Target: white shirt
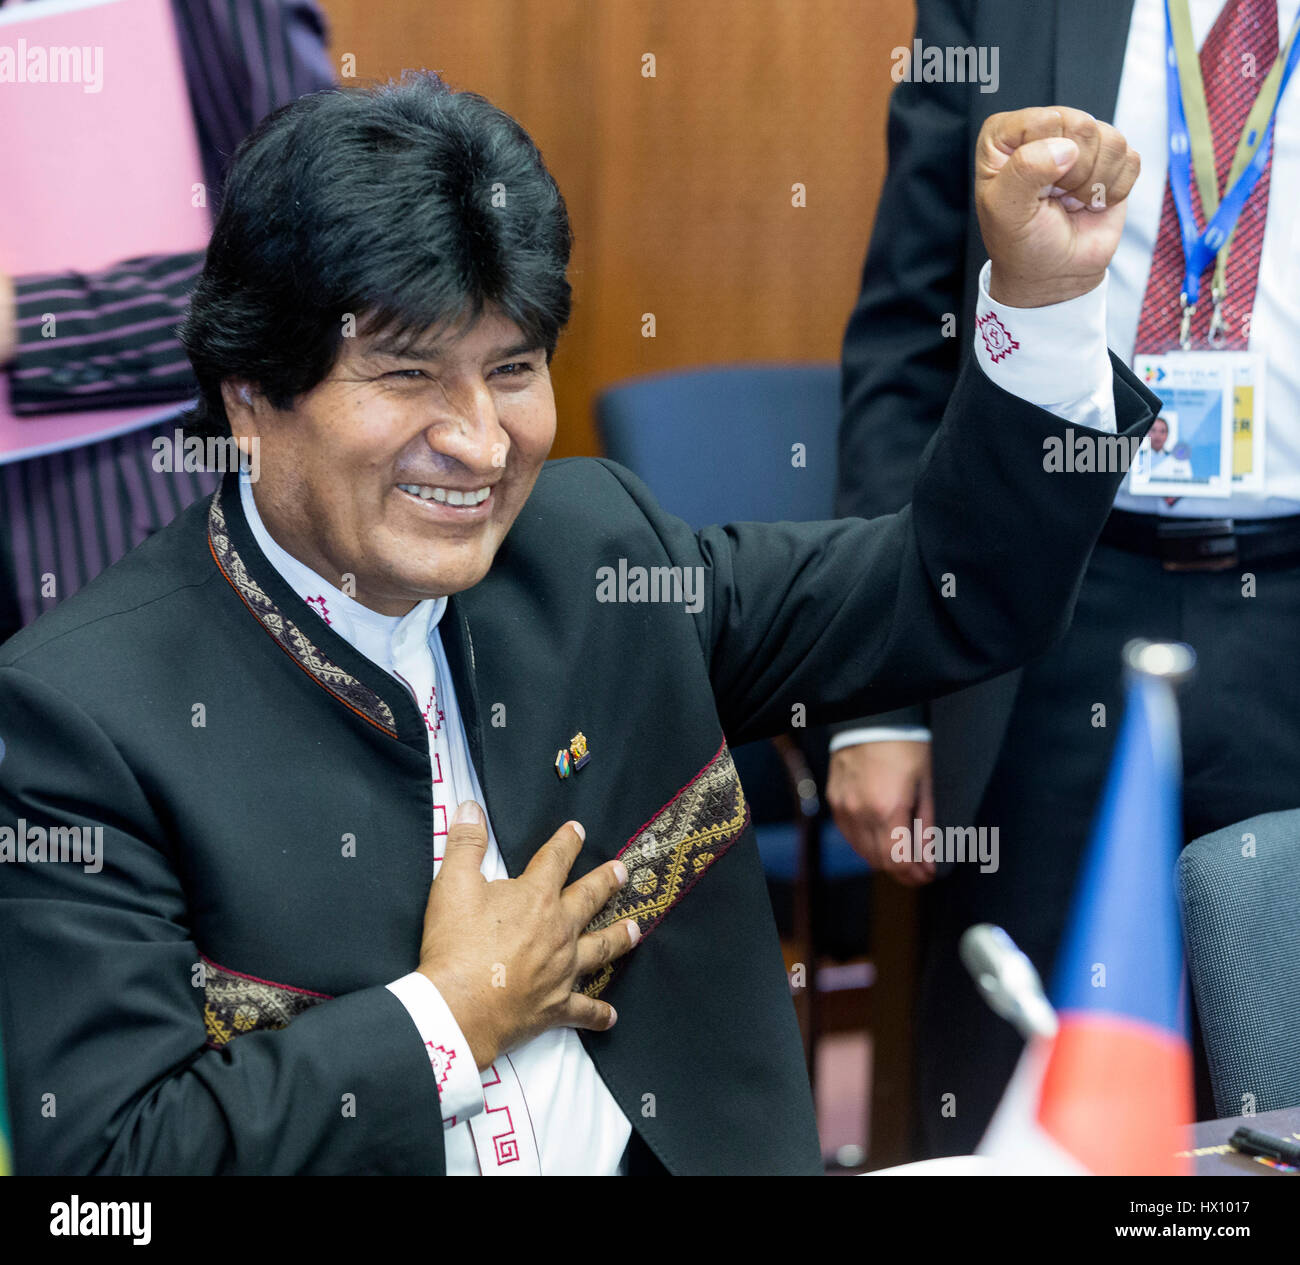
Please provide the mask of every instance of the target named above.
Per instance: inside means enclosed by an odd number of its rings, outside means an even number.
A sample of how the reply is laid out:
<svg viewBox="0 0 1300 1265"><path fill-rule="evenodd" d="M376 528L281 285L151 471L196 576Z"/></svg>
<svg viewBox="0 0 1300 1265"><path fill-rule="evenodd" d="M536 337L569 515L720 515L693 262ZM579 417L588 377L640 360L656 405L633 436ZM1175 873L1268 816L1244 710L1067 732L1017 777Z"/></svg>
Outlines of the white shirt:
<svg viewBox="0 0 1300 1265"><path fill-rule="evenodd" d="M448 1175L612 1175L618 1173L631 1133L631 1124L605 1086L574 1029L552 1029L504 1055L480 1075L462 1032L433 982L417 970L388 985L410 1014L439 1082ZM281 577L341 637L410 690L427 722L434 797L433 861L435 877L440 867L448 824L459 802L473 798L486 811L438 630L447 599L425 600L402 617L381 615L343 593L285 551L269 535L259 515L247 474L240 474L241 505L258 545ZM509 878L488 820L488 849L480 871L489 881Z"/></svg>
<svg viewBox="0 0 1300 1265"><path fill-rule="evenodd" d="M1115 507L1138 513L1200 518L1246 518L1300 513L1300 315L1300 216L1294 212L1300 197L1300 83L1293 83L1281 100L1275 119L1269 201L1248 349L1263 352L1267 360L1267 417L1264 496L1238 494L1226 499L1181 497L1170 507L1162 497L1130 495L1127 479L1116 499ZM1158 230L1168 172L1164 0L1134 0L1113 125L1142 156L1142 171L1129 197L1124 232L1109 269L1106 327L1108 345L1130 364ZM926 726L871 726L839 733L831 739L830 752L869 741L931 739ZM1199 50L1223 8L1225 0L1189 0L1193 36ZM1279 43L1285 43L1300 0L1278 0ZM1184 477L1171 466L1168 477Z"/></svg>
<svg viewBox="0 0 1300 1265"><path fill-rule="evenodd" d="M1175 455L1172 451L1163 450L1159 453L1143 451L1139 453L1137 467L1148 470L1150 478L1157 481L1169 481L1190 480L1195 472L1189 459Z"/></svg>
<svg viewBox="0 0 1300 1265"><path fill-rule="evenodd" d="M1133 512L1203 518L1248 518L1300 513L1300 356L1300 217L1294 212L1300 195L1300 83L1293 82L1280 101L1275 121L1268 207L1248 349L1264 353L1267 360L1267 416L1264 495L1239 493L1227 499L1182 497L1169 507L1160 496L1131 496L1124 485L1115 506ZM1168 171L1164 0L1135 0L1113 123L1142 157L1142 173L1130 195L1124 231L1110 268L1108 331L1110 347L1130 364L1157 235ZM1226 0L1189 0L1193 37L1200 50ZM1279 43L1284 43L1296 16L1300 0L1278 0ZM1269 68L1260 65L1257 73L1261 80Z"/></svg>

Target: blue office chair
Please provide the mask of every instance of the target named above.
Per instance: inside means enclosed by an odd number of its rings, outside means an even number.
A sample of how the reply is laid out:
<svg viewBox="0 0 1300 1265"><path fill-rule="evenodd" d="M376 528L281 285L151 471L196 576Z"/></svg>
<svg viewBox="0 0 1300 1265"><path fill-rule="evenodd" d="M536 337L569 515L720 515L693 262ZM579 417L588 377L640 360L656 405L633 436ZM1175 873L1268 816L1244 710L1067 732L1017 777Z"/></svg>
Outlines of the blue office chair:
<svg viewBox="0 0 1300 1265"><path fill-rule="evenodd" d="M1216 1106L1220 1116L1238 1116L1248 1108L1261 1112L1300 1105L1300 972L1295 951L1300 912L1295 894L1300 890L1300 813L1299 809L1258 816L1194 840L1180 854L1176 870L1189 967Z"/></svg>
<svg viewBox="0 0 1300 1265"><path fill-rule="evenodd" d="M840 409L838 365L754 364L665 373L615 385L596 399L597 424L608 456L632 470L648 484L663 507L695 527L735 521L813 521L832 517ZM828 948L827 895L843 907L866 909L866 890L844 892L849 884L864 885L871 871L826 816L808 760L826 750L823 730L797 744L791 734L770 743L748 743L733 752L753 812L756 835L779 923L793 924L793 941L809 972L808 987L798 995L810 1073L814 1077L819 1022L814 951ZM839 936L838 955L848 957L846 936ZM865 945L865 926L858 926L859 940Z"/></svg>
<svg viewBox="0 0 1300 1265"><path fill-rule="evenodd" d="M840 409L838 366L754 364L656 374L616 385L602 393L596 401L597 424L608 456L644 478L664 508L697 528L716 523L747 521L814 521L832 518ZM794 464L794 445L802 445L803 466Z"/></svg>

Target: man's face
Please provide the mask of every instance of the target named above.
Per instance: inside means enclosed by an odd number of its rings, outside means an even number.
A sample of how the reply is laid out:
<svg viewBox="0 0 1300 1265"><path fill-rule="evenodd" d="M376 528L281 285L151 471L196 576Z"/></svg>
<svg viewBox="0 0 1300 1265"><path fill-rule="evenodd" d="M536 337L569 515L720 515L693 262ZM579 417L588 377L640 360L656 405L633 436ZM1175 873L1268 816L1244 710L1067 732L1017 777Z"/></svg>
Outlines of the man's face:
<svg viewBox="0 0 1300 1265"><path fill-rule="evenodd" d="M1166 442L1168 434L1168 425L1162 418L1157 418L1152 424L1149 434L1152 451L1158 452L1162 451Z"/></svg>
<svg viewBox="0 0 1300 1265"><path fill-rule="evenodd" d="M406 351L388 344L382 335L344 339L339 359L329 376L286 411L272 410L260 399L249 409L227 383L225 400L236 436L258 434L261 442L261 478L254 488L256 505L272 537L293 556L345 591L351 574L358 601L386 615L405 614L417 601L465 590L481 580L531 491L555 437L555 405L544 348L529 348L518 326L490 307L472 327L422 338Z"/></svg>

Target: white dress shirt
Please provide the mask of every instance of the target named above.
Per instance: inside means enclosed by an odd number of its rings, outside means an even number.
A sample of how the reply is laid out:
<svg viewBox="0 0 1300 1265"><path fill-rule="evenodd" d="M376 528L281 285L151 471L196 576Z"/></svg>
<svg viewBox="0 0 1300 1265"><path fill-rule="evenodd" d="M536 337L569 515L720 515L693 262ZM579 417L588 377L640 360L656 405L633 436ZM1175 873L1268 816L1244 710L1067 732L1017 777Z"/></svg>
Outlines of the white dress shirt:
<svg viewBox="0 0 1300 1265"><path fill-rule="evenodd" d="M611 1175L619 1173L632 1127L601 1079L574 1029L551 1029L499 1058L480 1074L457 1022L432 981L416 970L388 985L411 1016L438 1079L448 1175ZM410 690L424 716L429 734L434 801L433 862L435 877L440 867L448 825L459 803L473 798L486 811L438 630L447 598L422 601L403 617L385 616L364 606L290 555L271 538L259 515L248 475L240 474L241 504L258 545L285 582L341 637ZM488 849L480 870L489 881L509 878L488 819Z"/></svg>
<svg viewBox="0 0 1300 1265"><path fill-rule="evenodd" d="M1269 201L1248 350L1262 352L1267 360L1267 416L1264 493L1236 494L1229 498L1181 497L1170 507L1161 496L1132 496L1126 480L1115 500L1116 507L1137 513L1199 518L1250 518L1300 513L1300 317L1300 217L1294 212L1300 195L1300 84L1292 84L1281 100L1275 119ZM1158 231L1168 171L1164 0L1134 0L1113 125L1142 157L1142 172L1128 198L1125 228L1110 267L1106 325L1108 345L1130 364ZM841 732L831 739L830 752L869 741L929 741L931 732L924 726L873 726ZM1188 0L1194 39L1199 51L1227 0ZM1300 0L1278 0L1279 42L1284 43L1296 15Z"/></svg>
<svg viewBox="0 0 1300 1265"><path fill-rule="evenodd" d="M1292 83L1280 101L1275 120L1268 206L1248 348L1267 359L1265 483L1263 494L1236 494L1227 499L1180 497L1171 507L1159 496L1132 496L1124 485L1115 506L1134 512L1198 518L1252 518L1300 513L1300 324L1300 218L1295 211L1300 194L1300 83ZM1158 230L1168 172L1164 0L1135 0L1113 123L1142 157L1142 173L1129 197L1124 232L1112 263L1108 318L1109 343L1117 354L1131 363ZM1201 48L1224 6L1225 0L1188 0L1196 48ZM1278 0L1279 41L1284 43L1296 16L1300 0ZM1269 67L1260 65L1257 75L1261 81Z"/></svg>

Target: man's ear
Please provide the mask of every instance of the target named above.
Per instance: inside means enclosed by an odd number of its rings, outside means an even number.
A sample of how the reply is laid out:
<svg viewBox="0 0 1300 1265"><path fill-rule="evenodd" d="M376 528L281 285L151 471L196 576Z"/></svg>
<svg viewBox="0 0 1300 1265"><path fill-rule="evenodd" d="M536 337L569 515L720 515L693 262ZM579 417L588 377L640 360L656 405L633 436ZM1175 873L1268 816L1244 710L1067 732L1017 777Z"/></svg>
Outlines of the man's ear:
<svg viewBox="0 0 1300 1265"><path fill-rule="evenodd" d="M228 379L222 382L221 387L223 403L234 437L241 441L255 436L259 433L266 407L265 399L255 388L246 382Z"/></svg>

